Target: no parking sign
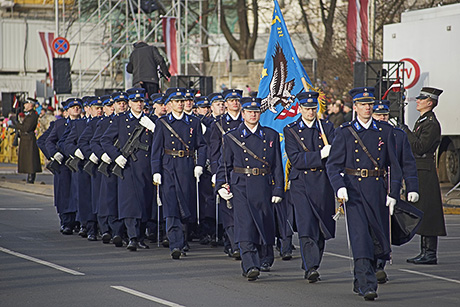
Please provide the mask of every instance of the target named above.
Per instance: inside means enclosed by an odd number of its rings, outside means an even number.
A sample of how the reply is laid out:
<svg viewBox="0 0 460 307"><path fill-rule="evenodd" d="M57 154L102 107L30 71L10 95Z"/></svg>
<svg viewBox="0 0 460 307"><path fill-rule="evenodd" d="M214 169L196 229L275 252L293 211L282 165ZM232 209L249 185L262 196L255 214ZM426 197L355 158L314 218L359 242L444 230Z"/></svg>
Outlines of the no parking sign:
<svg viewBox="0 0 460 307"><path fill-rule="evenodd" d="M60 55L66 54L69 51L70 45L67 39L63 37L58 37L54 39L52 43L52 47L53 51Z"/></svg>

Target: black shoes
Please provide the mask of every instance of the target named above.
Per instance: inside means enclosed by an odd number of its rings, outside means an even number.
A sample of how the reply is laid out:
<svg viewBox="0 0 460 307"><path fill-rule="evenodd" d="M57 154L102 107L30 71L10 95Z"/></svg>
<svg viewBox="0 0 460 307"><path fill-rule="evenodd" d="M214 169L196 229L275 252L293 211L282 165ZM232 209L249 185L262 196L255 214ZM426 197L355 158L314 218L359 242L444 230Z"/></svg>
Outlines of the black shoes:
<svg viewBox="0 0 460 307"><path fill-rule="evenodd" d="M172 260L173 259L177 260L180 259L180 257L182 253L180 249L178 248L174 248L171 253Z"/></svg>
<svg viewBox="0 0 460 307"><path fill-rule="evenodd" d="M111 239L112 239L112 237L110 233L106 232L103 234L102 235L102 242L105 244L109 244Z"/></svg>
<svg viewBox="0 0 460 307"><path fill-rule="evenodd" d="M309 283L314 283L320 280L319 275L320 277L320 275L316 269L311 269L307 271L306 270L304 277L304 278L308 280Z"/></svg>
<svg viewBox="0 0 460 307"><path fill-rule="evenodd" d="M387 282L388 280L388 278L386 273L383 269L379 269L376 271L376 275L377 281L379 284L383 284Z"/></svg>
<svg viewBox="0 0 460 307"><path fill-rule="evenodd" d="M72 229L69 227L64 227L61 232L62 232L63 235L72 235L73 233Z"/></svg>
<svg viewBox="0 0 460 307"><path fill-rule="evenodd" d="M376 292L377 291L372 290L370 290L363 294L364 300L369 301L374 301L378 296Z"/></svg>
<svg viewBox="0 0 460 307"><path fill-rule="evenodd" d="M262 263L260 270L260 271L265 272L270 272L270 268L271 268L270 264L266 263Z"/></svg>
<svg viewBox="0 0 460 307"><path fill-rule="evenodd" d="M287 261L292 259L292 253L288 252L285 253L281 255L282 260Z"/></svg>
<svg viewBox="0 0 460 307"><path fill-rule="evenodd" d="M97 236L93 234L91 234L87 236L87 240L90 241L97 241Z"/></svg>
<svg viewBox="0 0 460 307"><path fill-rule="evenodd" d="M127 249L131 251L136 251L138 246L137 239L133 238L134 239L130 239L128 244Z"/></svg>
<svg viewBox="0 0 460 307"><path fill-rule="evenodd" d="M431 264L429 265L437 264L437 258L436 253L437 255L437 236L421 236L421 252L418 256L406 260L407 262L415 264Z"/></svg>
<svg viewBox="0 0 460 307"><path fill-rule="evenodd" d="M260 274L260 273L259 269L255 268L252 268L248 270L249 271L243 273L242 275L248 279L248 281L253 281L257 280L257 279Z"/></svg>
<svg viewBox="0 0 460 307"><path fill-rule="evenodd" d="M162 246L166 248L170 247L169 246L169 240L166 238L164 238L162 242Z"/></svg>
<svg viewBox="0 0 460 307"><path fill-rule="evenodd" d="M121 237L122 236L115 235L112 240L112 241L116 248L117 247L122 247L123 245L123 241Z"/></svg>
<svg viewBox="0 0 460 307"><path fill-rule="evenodd" d="M428 251L421 257L416 259L411 263L418 264L422 264L433 265L437 264L437 259L436 254L437 253Z"/></svg>
<svg viewBox="0 0 460 307"><path fill-rule="evenodd" d="M237 260L241 260L240 250L236 250L230 255Z"/></svg>
<svg viewBox="0 0 460 307"><path fill-rule="evenodd" d="M85 227L81 227L79 233L77 234L83 238L86 238L87 236L87 232Z"/></svg>
<svg viewBox="0 0 460 307"><path fill-rule="evenodd" d="M138 241L138 247L142 249L149 249L149 246L144 243L144 241L140 241L139 243Z"/></svg>

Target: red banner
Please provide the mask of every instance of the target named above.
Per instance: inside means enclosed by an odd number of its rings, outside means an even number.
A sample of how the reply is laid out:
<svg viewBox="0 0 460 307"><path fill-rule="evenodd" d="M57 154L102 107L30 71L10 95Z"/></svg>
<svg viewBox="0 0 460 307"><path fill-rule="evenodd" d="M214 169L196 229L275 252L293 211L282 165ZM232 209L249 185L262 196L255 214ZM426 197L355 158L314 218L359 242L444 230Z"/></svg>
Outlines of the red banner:
<svg viewBox="0 0 460 307"><path fill-rule="evenodd" d="M40 39L45 52L48 64L48 68L50 83L51 88L53 85L53 68L52 66L53 60L52 60L55 56L52 46L52 43L54 39L54 33L52 32L39 32Z"/></svg>
<svg viewBox="0 0 460 307"><path fill-rule="evenodd" d="M363 62L368 60L368 0L349 0L348 4L347 27L347 53L351 63L358 62Z"/></svg>
<svg viewBox="0 0 460 307"><path fill-rule="evenodd" d="M173 76L178 74L178 63L177 54L176 33L176 29L175 25L176 19L175 17L163 17L162 19L163 35L167 57L170 64L169 71L171 74Z"/></svg>

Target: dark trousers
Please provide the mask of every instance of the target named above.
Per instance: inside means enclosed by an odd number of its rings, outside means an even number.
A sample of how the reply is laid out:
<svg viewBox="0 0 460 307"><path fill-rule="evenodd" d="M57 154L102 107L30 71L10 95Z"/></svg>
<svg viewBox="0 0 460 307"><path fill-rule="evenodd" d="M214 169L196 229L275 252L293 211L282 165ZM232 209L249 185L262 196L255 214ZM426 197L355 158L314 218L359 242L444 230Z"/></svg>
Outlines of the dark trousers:
<svg viewBox="0 0 460 307"><path fill-rule="evenodd" d="M113 236L117 236L115 235L122 236L123 234L123 222L116 217L114 216L99 216L98 214L98 222L100 230L102 234L106 233L110 233Z"/></svg>
<svg viewBox="0 0 460 307"><path fill-rule="evenodd" d="M277 241L277 245L279 249L280 253L280 255L283 255L288 253L292 253L292 236L288 236L285 238L284 239L279 237Z"/></svg>
<svg viewBox="0 0 460 307"><path fill-rule="evenodd" d="M375 273L375 261L365 258L354 259L354 291L362 295L363 295L368 291L372 290L377 291L377 279Z"/></svg>
<svg viewBox="0 0 460 307"><path fill-rule="evenodd" d="M59 216L60 220L60 224L62 228L66 228L67 227L72 229L75 225L76 221L76 212L71 212L67 213L60 213Z"/></svg>
<svg viewBox="0 0 460 307"><path fill-rule="evenodd" d="M97 235L97 230L98 230L97 226L97 221L93 220L88 220L86 223L86 230L88 235Z"/></svg>
<svg viewBox="0 0 460 307"><path fill-rule="evenodd" d="M310 237L300 237L300 249L302 260L302 269L307 271L311 269L318 269L320 265L324 251L325 241L321 234L320 237L317 241Z"/></svg>
<svg viewBox="0 0 460 307"><path fill-rule="evenodd" d="M266 263L271 266L274 261L274 253L272 245L262 245L256 244L252 242L247 241L243 241L238 243L242 260L241 264L242 266L243 272L247 272L250 268L256 268L260 269L261 263Z"/></svg>
<svg viewBox="0 0 460 307"><path fill-rule="evenodd" d="M184 228L180 218L172 217L167 217L166 222L167 234L169 242L169 246L171 251L175 248L181 249L183 248L185 243Z"/></svg>
<svg viewBox="0 0 460 307"><path fill-rule="evenodd" d="M234 237L234 227L233 225L226 228L225 229L225 233L228 239L231 246L232 252L236 251L239 247L238 246L235 242Z"/></svg>
<svg viewBox="0 0 460 307"><path fill-rule="evenodd" d="M138 239L138 237L140 234L140 219L132 218L124 218L123 221L124 226L126 227L127 233L129 239Z"/></svg>
<svg viewBox="0 0 460 307"><path fill-rule="evenodd" d="M159 85L158 83L148 82L143 81L142 84L140 82L136 83L133 87L141 88L139 87L141 87L145 89L148 94L148 96L149 98L152 94L160 92L159 91Z"/></svg>

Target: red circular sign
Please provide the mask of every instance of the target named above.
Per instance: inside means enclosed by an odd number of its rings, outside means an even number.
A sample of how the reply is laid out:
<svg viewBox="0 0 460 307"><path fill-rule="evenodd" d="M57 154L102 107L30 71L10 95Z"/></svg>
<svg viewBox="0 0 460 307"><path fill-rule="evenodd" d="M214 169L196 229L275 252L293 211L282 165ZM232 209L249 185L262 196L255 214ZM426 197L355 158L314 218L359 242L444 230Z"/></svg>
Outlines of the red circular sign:
<svg viewBox="0 0 460 307"><path fill-rule="evenodd" d="M62 37L58 37L54 39L52 43L52 47L53 51L60 55L66 54L69 51L70 45L66 38Z"/></svg>
<svg viewBox="0 0 460 307"><path fill-rule="evenodd" d="M421 73L419 64L413 59L409 58L404 58L399 61L404 62L402 61L406 62L405 65L404 71L400 72L402 73L404 77L405 82L404 88L409 89L416 85L419 80L420 76Z"/></svg>

